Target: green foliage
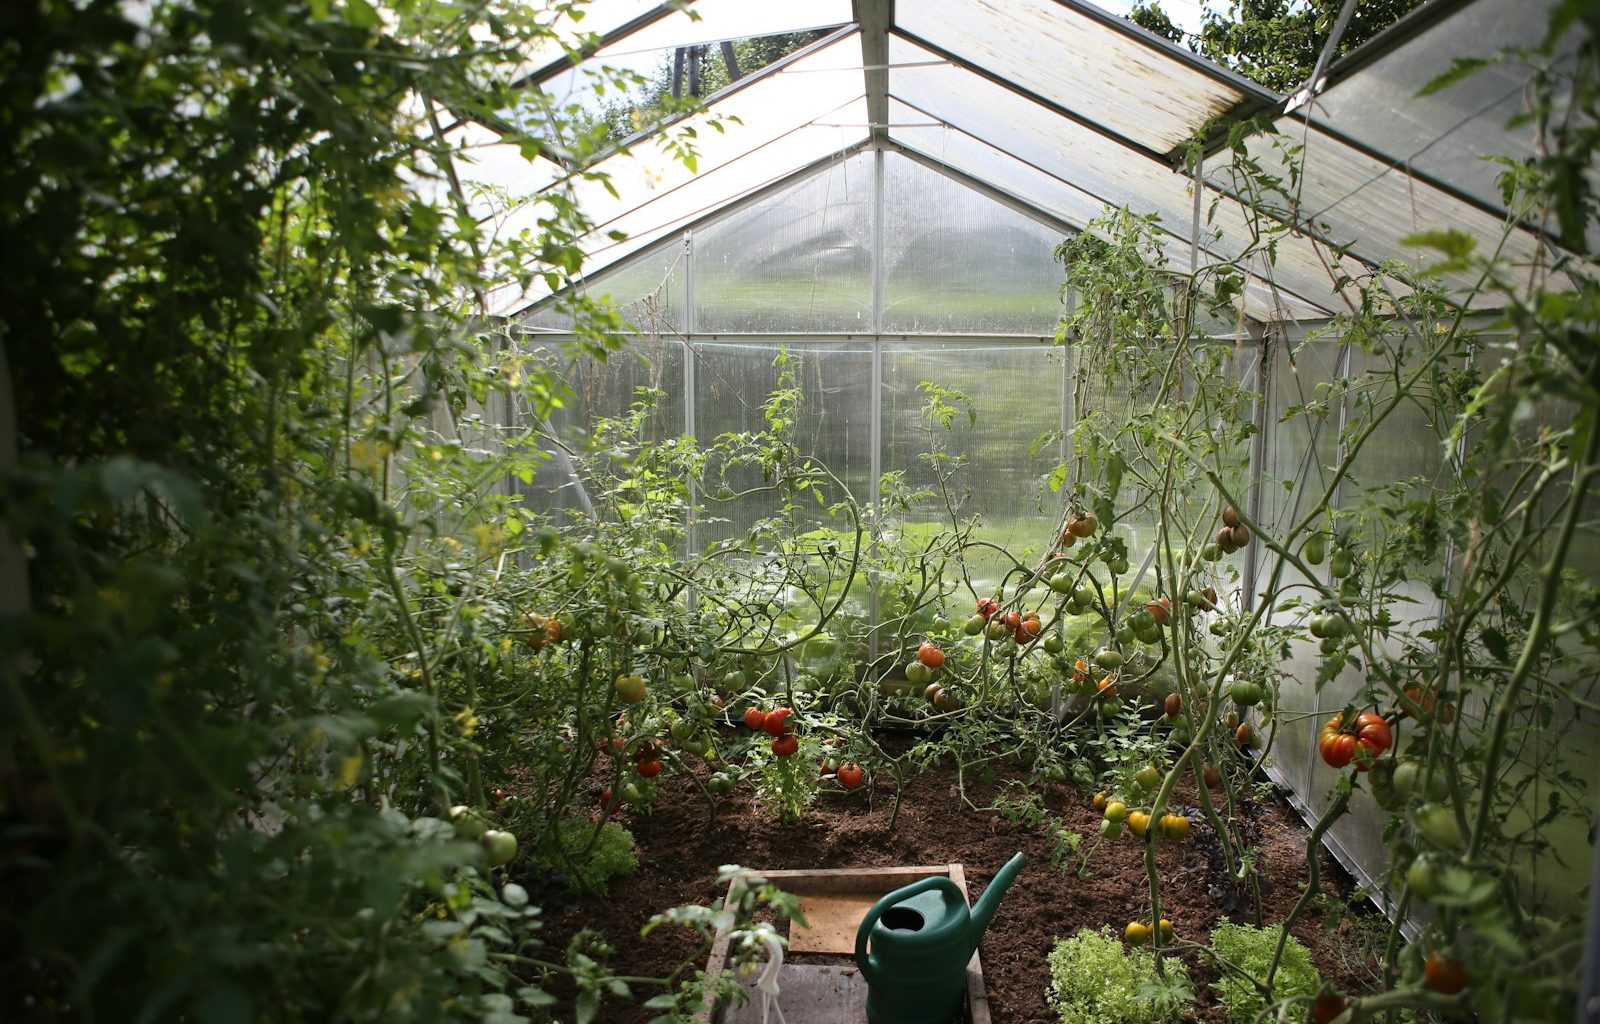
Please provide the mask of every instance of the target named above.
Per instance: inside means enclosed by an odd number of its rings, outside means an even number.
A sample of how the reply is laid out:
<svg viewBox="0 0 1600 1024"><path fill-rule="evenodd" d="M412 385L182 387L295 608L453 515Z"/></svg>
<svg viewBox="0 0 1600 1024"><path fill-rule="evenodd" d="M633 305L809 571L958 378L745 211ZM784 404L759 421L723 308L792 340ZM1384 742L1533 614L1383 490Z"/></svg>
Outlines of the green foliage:
<svg viewBox="0 0 1600 1024"><path fill-rule="evenodd" d="M1156 975L1154 953L1128 948L1105 927L1098 932L1084 928L1068 939L1058 939L1046 959L1051 978L1048 999L1058 1010L1063 1024L1161 1024L1178 1020L1185 1004L1193 999L1193 989L1182 963L1170 958L1164 962L1165 979Z"/></svg>
<svg viewBox="0 0 1600 1024"><path fill-rule="evenodd" d="M1297 3L1290 0L1233 0L1225 14L1207 7L1203 26L1197 36L1189 35L1172 23L1157 0L1136 5L1128 16L1136 23L1169 40L1184 43L1201 54L1272 90L1288 93L1306 84L1344 4L1341 0L1311 0ZM1418 5L1422 0L1365 0L1358 6L1333 55L1341 57L1389 26Z"/></svg>
<svg viewBox="0 0 1600 1024"><path fill-rule="evenodd" d="M1224 973L1218 982L1213 983L1232 1020L1240 1024L1247 1024L1258 1019L1266 1003L1257 985L1264 984L1282 933L1281 927L1261 928L1224 921L1212 933L1210 949L1223 963ZM1289 935L1272 981L1270 1001L1274 1003L1294 997L1314 995L1322 985L1321 975L1311 961L1309 951L1298 939Z"/></svg>
<svg viewBox="0 0 1600 1024"><path fill-rule="evenodd" d="M632 875L638 864L632 833L614 820L598 824L586 818L571 817L560 820L553 831L546 834L535 853L535 859L544 866L567 873L569 890L576 896L586 886L603 896L608 895L612 881Z"/></svg>

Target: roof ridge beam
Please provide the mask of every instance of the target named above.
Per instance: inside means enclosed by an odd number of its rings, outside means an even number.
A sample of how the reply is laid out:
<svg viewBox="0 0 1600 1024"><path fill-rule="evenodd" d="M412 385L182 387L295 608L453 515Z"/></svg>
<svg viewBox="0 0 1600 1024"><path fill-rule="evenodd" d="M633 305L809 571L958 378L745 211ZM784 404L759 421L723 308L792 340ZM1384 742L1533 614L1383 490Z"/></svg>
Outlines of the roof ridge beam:
<svg viewBox="0 0 1600 1024"><path fill-rule="evenodd" d="M889 30L894 21L894 0L853 0L852 7L862 35L863 60L870 138L875 145L880 145L888 140L889 106Z"/></svg>

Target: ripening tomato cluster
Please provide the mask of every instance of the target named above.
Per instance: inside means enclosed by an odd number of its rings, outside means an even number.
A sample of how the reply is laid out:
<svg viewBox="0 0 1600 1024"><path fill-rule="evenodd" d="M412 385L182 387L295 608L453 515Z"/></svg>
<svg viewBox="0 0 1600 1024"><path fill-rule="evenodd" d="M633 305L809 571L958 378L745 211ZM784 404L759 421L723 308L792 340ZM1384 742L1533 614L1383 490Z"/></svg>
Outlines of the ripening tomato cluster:
<svg viewBox="0 0 1600 1024"><path fill-rule="evenodd" d="M1393 745L1393 734L1387 719L1373 712L1363 712L1355 716L1352 726L1346 727L1343 713L1338 714L1323 724L1319 737L1318 748L1322 759L1333 768L1342 769L1354 762L1358 771L1369 771L1377 762L1378 757Z"/></svg>
<svg viewBox="0 0 1600 1024"><path fill-rule="evenodd" d="M781 758L791 757L799 750L799 740L791 728L791 720L794 715L793 709L786 707L778 707L767 712L753 707L746 710L744 717L745 724L753 730L765 732L772 737L771 748L774 755Z"/></svg>

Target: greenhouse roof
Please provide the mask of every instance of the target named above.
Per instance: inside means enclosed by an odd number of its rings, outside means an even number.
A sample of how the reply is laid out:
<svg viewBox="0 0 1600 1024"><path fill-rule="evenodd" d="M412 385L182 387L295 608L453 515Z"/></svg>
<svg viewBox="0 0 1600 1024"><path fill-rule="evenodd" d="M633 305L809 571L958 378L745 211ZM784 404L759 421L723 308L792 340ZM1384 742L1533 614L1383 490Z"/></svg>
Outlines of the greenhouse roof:
<svg viewBox="0 0 1600 1024"><path fill-rule="evenodd" d="M596 227L578 243L590 278L669 238L866 148L898 152L1066 230L1082 229L1109 204L1159 216L1167 258L1176 266L1239 256L1250 233L1229 153L1216 153L1228 123L1263 113L1298 146L1306 164L1297 188L1300 230L1280 241L1273 266L1251 265L1245 312L1260 322L1322 318L1343 308L1335 282L1393 258L1425 263L1428 255L1402 244L1416 232L1454 227L1493 245L1507 219L1490 156L1531 154L1531 129L1507 129L1530 72L1500 65L1421 99L1416 93L1460 56L1489 56L1503 46L1537 43L1554 0L1435 0L1331 68L1315 97L1286 99L1084 0L820 0L802 5L694 0L682 9L636 0L594 0L580 26L565 22L559 41L529 58L528 83L551 93L577 88L587 70L696 45L797 30L823 30L818 41L706 98L705 109L662 130L696 129L692 169L647 134L582 170L604 172L604 182L543 155L530 160L488 126L464 120L448 130L471 179L494 186L480 195L478 214L502 234L537 228L550 189L575 197ZM506 287L489 296L494 314L517 314L550 295L539 277L528 288ZM1508 257L1530 259L1549 242L1532 226L1520 225L1505 243ZM1203 193L1197 198L1184 154L1200 132L1209 132ZM1250 140L1248 153L1270 169L1282 161L1270 135Z"/></svg>

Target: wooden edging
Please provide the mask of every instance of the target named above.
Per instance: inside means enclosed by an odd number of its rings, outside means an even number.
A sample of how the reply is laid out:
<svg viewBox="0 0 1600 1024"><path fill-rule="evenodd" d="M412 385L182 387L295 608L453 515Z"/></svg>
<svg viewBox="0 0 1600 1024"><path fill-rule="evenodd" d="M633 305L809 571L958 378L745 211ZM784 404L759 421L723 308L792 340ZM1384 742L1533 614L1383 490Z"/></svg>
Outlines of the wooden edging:
<svg viewBox="0 0 1600 1024"><path fill-rule="evenodd" d="M730 881L728 895L731 899L734 884L756 875L792 893L886 893L926 877L943 875L951 878L959 886L970 907L963 865L958 862L944 865L843 869L786 869L766 871L742 870ZM976 949L967 965L968 1024L992 1024L980 958ZM710 978L719 976L728 963L730 934L723 932L718 935L707 964L706 975ZM695 1018L703 1024L713 1024L715 1009L707 1006Z"/></svg>

